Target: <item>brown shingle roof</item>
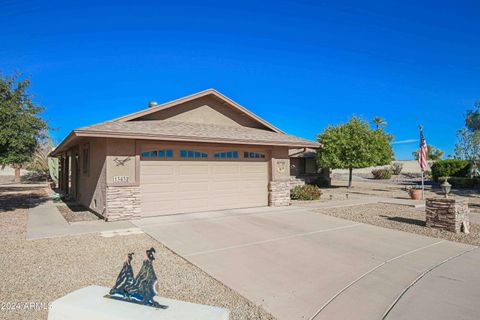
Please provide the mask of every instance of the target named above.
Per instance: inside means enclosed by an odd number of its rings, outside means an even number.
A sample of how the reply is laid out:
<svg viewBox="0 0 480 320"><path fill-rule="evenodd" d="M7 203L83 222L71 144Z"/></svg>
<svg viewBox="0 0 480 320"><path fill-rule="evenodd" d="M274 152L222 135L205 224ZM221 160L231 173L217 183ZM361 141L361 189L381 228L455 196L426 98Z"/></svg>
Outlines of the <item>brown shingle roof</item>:
<svg viewBox="0 0 480 320"><path fill-rule="evenodd" d="M210 124L190 123L167 120L157 120L153 121L105 122L73 130L78 136L115 136L133 138L142 138L163 140L184 141L214 142L227 143L250 144L275 145L280 145L300 147L318 147L319 143L287 134L274 132L261 129L242 127L225 126Z"/></svg>

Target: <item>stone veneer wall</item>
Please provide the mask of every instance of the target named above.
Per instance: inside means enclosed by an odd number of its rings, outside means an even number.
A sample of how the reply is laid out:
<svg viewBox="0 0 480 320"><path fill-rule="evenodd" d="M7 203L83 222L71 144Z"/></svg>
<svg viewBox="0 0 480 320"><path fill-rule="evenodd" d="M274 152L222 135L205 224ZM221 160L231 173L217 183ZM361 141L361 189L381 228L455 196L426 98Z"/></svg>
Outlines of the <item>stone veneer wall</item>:
<svg viewBox="0 0 480 320"><path fill-rule="evenodd" d="M443 229L456 233L463 232L468 233L469 225L469 214L468 201L451 198L426 198L426 226Z"/></svg>
<svg viewBox="0 0 480 320"><path fill-rule="evenodd" d="M291 184L290 179L286 181L270 181L268 186L269 194L269 206L286 206L290 205L290 194Z"/></svg>
<svg viewBox="0 0 480 320"><path fill-rule="evenodd" d="M140 186L108 186L106 192L106 208L107 206L106 218L108 221L127 220L141 217L140 196Z"/></svg>

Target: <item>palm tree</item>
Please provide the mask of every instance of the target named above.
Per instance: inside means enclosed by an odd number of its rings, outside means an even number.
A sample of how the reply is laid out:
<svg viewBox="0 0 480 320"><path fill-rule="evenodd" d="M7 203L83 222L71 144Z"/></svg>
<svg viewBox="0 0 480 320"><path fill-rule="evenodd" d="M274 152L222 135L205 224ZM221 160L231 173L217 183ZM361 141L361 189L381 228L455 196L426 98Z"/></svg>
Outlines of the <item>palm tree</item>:
<svg viewBox="0 0 480 320"><path fill-rule="evenodd" d="M386 126L387 124L387 122L381 117L374 117L372 120L372 121L376 126L376 128L377 130L381 128Z"/></svg>

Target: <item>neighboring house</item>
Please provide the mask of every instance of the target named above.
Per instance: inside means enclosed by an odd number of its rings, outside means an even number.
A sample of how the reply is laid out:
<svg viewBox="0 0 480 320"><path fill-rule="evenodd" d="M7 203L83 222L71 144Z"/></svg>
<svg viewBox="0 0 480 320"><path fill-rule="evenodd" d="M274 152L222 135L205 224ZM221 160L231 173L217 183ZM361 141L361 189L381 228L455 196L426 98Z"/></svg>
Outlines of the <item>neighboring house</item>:
<svg viewBox="0 0 480 320"><path fill-rule="evenodd" d="M290 149L289 153L290 161L290 165L291 185L302 185L306 183L312 183L320 179L324 185L331 185L330 170L327 168L318 168L316 160L316 149L310 148L299 148L297 149Z"/></svg>
<svg viewBox="0 0 480 320"><path fill-rule="evenodd" d="M65 194L111 221L159 215L271 205L275 206L288 205L290 191L289 148L317 148L319 143L287 134L215 90L210 89L160 105L150 103L149 108L105 122L73 130L50 155L60 158L59 187Z"/></svg>

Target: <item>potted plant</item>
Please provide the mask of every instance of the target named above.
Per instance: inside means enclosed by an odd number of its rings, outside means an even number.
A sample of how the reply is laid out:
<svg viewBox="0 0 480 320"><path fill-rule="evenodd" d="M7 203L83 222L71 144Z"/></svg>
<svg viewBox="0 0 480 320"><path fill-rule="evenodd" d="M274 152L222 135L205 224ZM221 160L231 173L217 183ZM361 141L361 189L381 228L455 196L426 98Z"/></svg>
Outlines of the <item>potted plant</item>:
<svg viewBox="0 0 480 320"><path fill-rule="evenodd" d="M407 191L409 195L412 200L421 200L422 198L422 188L418 186L409 186L411 187L407 187L406 190Z"/></svg>

